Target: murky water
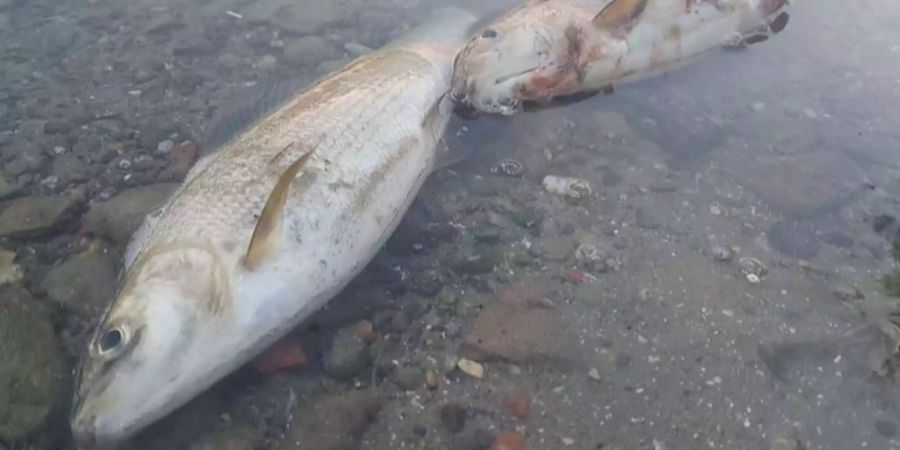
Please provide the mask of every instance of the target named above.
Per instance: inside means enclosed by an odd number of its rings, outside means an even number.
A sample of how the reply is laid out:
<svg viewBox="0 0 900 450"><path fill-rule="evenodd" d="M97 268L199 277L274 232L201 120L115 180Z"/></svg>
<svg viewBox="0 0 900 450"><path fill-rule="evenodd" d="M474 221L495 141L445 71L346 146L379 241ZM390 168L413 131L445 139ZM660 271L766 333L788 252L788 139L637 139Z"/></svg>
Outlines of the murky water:
<svg viewBox="0 0 900 450"><path fill-rule="evenodd" d="M523 436L528 449L900 449L896 364L900 330L895 326L900 262L895 260L900 192L900 6L891 0L807 0L796 4L787 30L767 43L703 60L683 69L575 105L503 119L455 120L448 132L448 146L471 157L431 177L393 238L361 276L325 309L291 336L305 351L306 362L275 373L248 366L126 445L130 449L485 449L512 432ZM74 448L66 422L74 366L92 326L114 294L123 246L147 210L164 199L192 163L205 126L218 108L256 84L272 78L315 79L427 17L430 3L411 0L309 2L300 7L277 1L0 1L0 248L0 337L0 448ZM547 177L575 177L590 186L591 195L577 200L547 192ZM481 378L459 370L459 358L481 360ZM360 321L369 321L375 332L359 333Z"/></svg>

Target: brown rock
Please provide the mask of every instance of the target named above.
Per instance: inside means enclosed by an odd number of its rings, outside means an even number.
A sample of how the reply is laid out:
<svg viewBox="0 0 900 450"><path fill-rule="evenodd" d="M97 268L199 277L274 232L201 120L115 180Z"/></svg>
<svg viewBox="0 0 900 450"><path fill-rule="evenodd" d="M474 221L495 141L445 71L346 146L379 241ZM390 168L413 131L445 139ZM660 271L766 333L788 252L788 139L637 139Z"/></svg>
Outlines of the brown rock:
<svg viewBox="0 0 900 450"><path fill-rule="evenodd" d="M77 198L65 196L49 196L47 197L26 197L10 201L0 205L0 236L13 237L30 237L40 235L55 229L67 219L80 202Z"/></svg>
<svg viewBox="0 0 900 450"><path fill-rule="evenodd" d="M508 396L504 401L504 406L510 414L519 419L526 419L528 416L530 408L530 397L524 393L518 393Z"/></svg>
<svg viewBox="0 0 900 450"><path fill-rule="evenodd" d="M368 343L374 342L377 338L377 334L374 329L373 323L367 320L364 320L354 325L356 332L357 336L364 341Z"/></svg>
<svg viewBox="0 0 900 450"><path fill-rule="evenodd" d="M274 344L267 350L252 361L251 365L257 371L263 374L269 374L288 369L303 367L307 364L308 359L303 349L300 341L295 337L289 335Z"/></svg>
<svg viewBox="0 0 900 450"><path fill-rule="evenodd" d="M570 355L570 339L555 309L539 288L524 286L517 286L502 292L499 298L488 305L476 320L470 333L466 338L460 351L461 356L478 361L497 359L515 362L523 362L531 360L566 360Z"/></svg>
<svg viewBox="0 0 900 450"><path fill-rule="evenodd" d="M520 450L524 448L525 436L516 432L500 432L497 436L490 448L490 450Z"/></svg>
<svg viewBox="0 0 900 450"><path fill-rule="evenodd" d="M107 201L94 204L85 217L82 232L108 238L116 243L125 244L143 222L146 215L162 205L179 185L172 183L162 183L154 185L145 186L124 191Z"/></svg>
<svg viewBox="0 0 900 450"><path fill-rule="evenodd" d="M184 178L196 161L199 153L199 148L196 144L190 143L186 143L174 146L169 155L172 162L172 167L177 178L180 179Z"/></svg>
<svg viewBox="0 0 900 450"><path fill-rule="evenodd" d="M279 446L280 450L349 450L357 447L359 437L368 427L380 409L383 401L373 390L362 390L320 397L305 404L303 413L295 415L289 433Z"/></svg>

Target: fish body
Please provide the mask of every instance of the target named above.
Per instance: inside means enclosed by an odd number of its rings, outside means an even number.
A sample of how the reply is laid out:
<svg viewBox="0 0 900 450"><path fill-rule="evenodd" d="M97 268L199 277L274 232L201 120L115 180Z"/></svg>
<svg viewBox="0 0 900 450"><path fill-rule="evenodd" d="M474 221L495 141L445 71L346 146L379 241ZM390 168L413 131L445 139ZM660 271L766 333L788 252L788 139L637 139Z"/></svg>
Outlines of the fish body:
<svg viewBox="0 0 900 450"><path fill-rule="evenodd" d="M457 101L488 113L512 114L522 109L523 102L543 102L558 97L606 91L619 84L639 80L685 64L714 50L757 43L782 30L787 24L787 0L534 0L502 17L475 35L456 58L452 96Z"/></svg>
<svg viewBox="0 0 900 450"><path fill-rule="evenodd" d="M269 346L327 302L368 263L395 228L434 165L437 144L451 116L452 103L446 99L455 52L463 44L476 17L456 9L425 33L362 57L294 98L199 162L170 200L137 231L127 251L124 286L101 322L83 363L71 421L74 434L83 442L113 442L123 440L183 404Z"/></svg>

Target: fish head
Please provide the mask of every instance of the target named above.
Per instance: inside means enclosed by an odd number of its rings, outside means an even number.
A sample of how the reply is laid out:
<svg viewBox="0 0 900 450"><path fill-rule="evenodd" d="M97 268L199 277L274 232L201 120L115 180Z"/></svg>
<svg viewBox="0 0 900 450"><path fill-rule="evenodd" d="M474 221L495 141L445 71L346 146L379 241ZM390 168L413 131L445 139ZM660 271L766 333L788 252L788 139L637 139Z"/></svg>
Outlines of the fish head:
<svg viewBox="0 0 900 450"><path fill-rule="evenodd" d="M555 8L564 7L564 2L551 1L530 4L511 12L474 35L457 55L454 66L451 95L457 103L487 113L512 114L520 110L524 101L572 93L580 90L579 67L581 51L577 34L588 21L580 27L576 20L578 16L562 12Z"/></svg>
<svg viewBox="0 0 900 450"><path fill-rule="evenodd" d="M175 248L158 252L138 260L130 271L123 289L99 325L79 370L78 383L71 419L72 432L80 442L96 444L114 443L128 438L137 431L168 413L210 386L214 369L203 355L221 354L219 347L227 345L227 325L222 319L229 297L226 278L215 254L204 248Z"/></svg>

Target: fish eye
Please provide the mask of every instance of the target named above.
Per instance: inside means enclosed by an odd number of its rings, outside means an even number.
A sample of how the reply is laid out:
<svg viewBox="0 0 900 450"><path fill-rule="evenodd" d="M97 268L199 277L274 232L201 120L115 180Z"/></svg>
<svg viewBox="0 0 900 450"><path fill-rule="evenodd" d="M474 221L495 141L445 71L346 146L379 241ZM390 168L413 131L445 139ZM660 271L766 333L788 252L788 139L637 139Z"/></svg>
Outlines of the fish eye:
<svg viewBox="0 0 900 450"><path fill-rule="evenodd" d="M481 37L485 39L491 39L496 38L498 34L496 30L488 28L489 29L485 29L481 34Z"/></svg>
<svg viewBox="0 0 900 450"><path fill-rule="evenodd" d="M119 327L113 327L104 331L100 336L97 342L97 350L100 355L108 355L115 352L121 348L125 341L125 334L123 329Z"/></svg>

